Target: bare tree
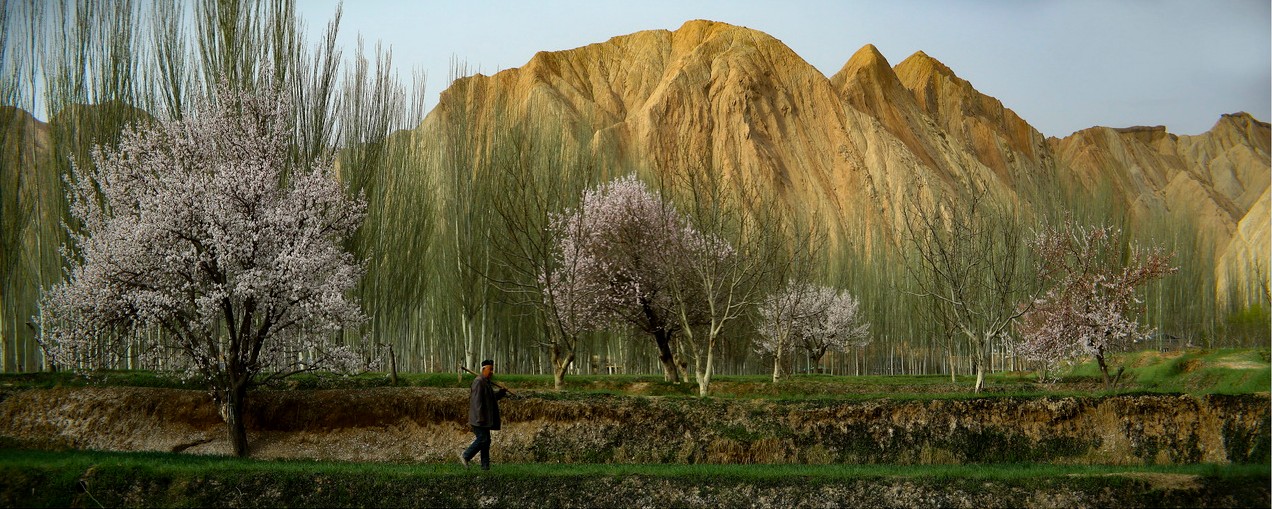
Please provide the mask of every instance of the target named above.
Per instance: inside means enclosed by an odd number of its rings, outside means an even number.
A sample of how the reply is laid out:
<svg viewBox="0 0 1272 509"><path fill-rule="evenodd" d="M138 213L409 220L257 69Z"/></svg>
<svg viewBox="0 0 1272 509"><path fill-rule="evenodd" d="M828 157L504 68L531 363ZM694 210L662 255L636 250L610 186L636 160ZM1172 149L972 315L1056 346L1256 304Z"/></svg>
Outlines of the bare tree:
<svg viewBox="0 0 1272 509"><path fill-rule="evenodd" d="M1024 262L1027 254L1022 238L1023 230L1013 210L996 210L987 202L985 190L974 190L969 198L926 205L916 197L914 206L905 213L905 244L906 268L916 284L915 296L933 303L933 312L945 326L954 329L968 346L976 378L973 390L978 393L983 389L987 360L987 350L993 341L1002 341L1010 334L1013 323L1028 310L1038 289L1037 274Z"/></svg>
<svg viewBox="0 0 1272 509"><path fill-rule="evenodd" d="M578 221L562 227L575 229L566 233L553 227L553 219L574 203L590 182L597 160L579 152L576 141L564 137L571 132L568 125L536 116L535 125L523 126L501 121L497 129L492 172L494 198L492 204L496 219L489 240L495 251L495 263L501 270L487 274L500 290L506 304L532 310L544 333L538 346L548 349L556 390L563 389L566 374L574 362L580 334L590 330L592 324L584 314L591 306L588 302L597 298L583 280L577 266L558 267L558 263L577 264L581 259L574 255L557 256L558 234L578 238L586 221Z"/></svg>
<svg viewBox="0 0 1272 509"><path fill-rule="evenodd" d="M785 238L773 235L781 218L771 207L755 206L764 202L755 188L732 175L714 169L685 165L668 171L662 187L664 195L684 194L683 202L692 228L675 238L682 246L659 252L667 258L664 263L674 274L668 281L681 331L682 341L692 359L700 396L707 396L714 369L716 350L725 339L722 333L726 326L745 315L760 299L765 286L775 273Z"/></svg>

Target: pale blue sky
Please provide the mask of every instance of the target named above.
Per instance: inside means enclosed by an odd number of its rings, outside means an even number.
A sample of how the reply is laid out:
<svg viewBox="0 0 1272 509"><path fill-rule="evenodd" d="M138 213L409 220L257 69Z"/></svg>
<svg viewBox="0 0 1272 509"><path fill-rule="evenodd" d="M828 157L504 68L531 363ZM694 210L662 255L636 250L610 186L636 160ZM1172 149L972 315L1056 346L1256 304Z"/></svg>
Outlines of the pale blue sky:
<svg viewBox="0 0 1272 509"><path fill-rule="evenodd" d="M863 44L875 44L893 66L920 49L946 64L980 91L997 98L1046 135L1061 136L1092 126L1166 125L1175 134L1197 134L1210 129L1222 113L1245 111L1266 122L1272 112L1272 4L1267 0L1150 1L1146 0L985 1L931 0L877 1L566 1L430 1L354 0L345 2L340 41L347 55L353 52L360 33L371 47L378 40L393 49L395 65L407 79L416 66L426 71L429 108L447 85L452 57L466 63L470 69L487 74L524 65L535 52L570 49L641 30L674 29L690 19L709 19L757 29L778 38L826 75L833 75ZM298 0L299 13L307 22L311 38L316 38L336 9L337 0Z"/></svg>

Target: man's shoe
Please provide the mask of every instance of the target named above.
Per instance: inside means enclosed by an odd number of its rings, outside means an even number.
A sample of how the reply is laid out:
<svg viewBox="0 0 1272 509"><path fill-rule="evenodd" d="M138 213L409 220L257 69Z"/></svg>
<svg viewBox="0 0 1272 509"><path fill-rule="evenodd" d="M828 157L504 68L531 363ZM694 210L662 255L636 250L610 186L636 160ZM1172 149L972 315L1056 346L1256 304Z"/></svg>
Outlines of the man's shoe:
<svg viewBox="0 0 1272 509"><path fill-rule="evenodd" d="M469 469L469 461L468 459L464 457L463 453L462 452L458 454L459 459L462 465L465 469Z"/></svg>

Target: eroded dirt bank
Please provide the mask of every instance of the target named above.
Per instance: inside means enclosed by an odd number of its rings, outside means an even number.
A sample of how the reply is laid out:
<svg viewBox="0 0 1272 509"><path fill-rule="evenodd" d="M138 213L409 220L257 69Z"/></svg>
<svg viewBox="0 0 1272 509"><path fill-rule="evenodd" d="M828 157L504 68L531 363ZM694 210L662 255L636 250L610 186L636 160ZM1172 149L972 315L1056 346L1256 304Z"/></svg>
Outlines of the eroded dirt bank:
<svg viewBox="0 0 1272 509"><path fill-rule="evenodd" d="M1004 398L917 401L777 402L766 400L711 400L609 396L533 396L503 401L504 430L495 434L495 462L665 463L873 463L928 464L991 462L1036 462L1090 464L1267 463L1269 459L1269 395L1135 395L1102 397ZM377 388L358 390L261 391L250 396L247 421L253 456L260 458L304 458L364 461L447 462L472 439L466 428L467 389ZM188 390L113 387L27 390L0 393L0 437L31 447L228 454L224 426L206 393Z"/></svg>

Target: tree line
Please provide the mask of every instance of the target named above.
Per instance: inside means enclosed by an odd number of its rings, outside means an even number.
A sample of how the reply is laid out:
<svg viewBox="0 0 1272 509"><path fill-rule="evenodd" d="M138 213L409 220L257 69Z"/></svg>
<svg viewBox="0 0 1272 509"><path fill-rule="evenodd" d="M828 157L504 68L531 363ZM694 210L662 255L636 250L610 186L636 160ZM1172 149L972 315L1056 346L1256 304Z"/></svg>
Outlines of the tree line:
<svg viewBox="0 0 1272 509"><path fill-rule="evenodd" d="M1028 277L1028 237L1046 225L1117 226L1126 242L1156 243L1175 253L1178 273L1144 284L1127 312L1159 332L1136 344L1259 345L1266 341L1267 302L1241 306L1196 289L1214 287L1212 250L1174 218L1132 226L1108 194L1063 190L1014 222L968 209L960 219L952 197L939 209L911 211L911 231L885 233L854 224L835 235L852 241L829 245L818 220L777 207L759 211L775 199L714 174L706 161L683 161L675 168L635 168L619 154L590 151L591 128L543 112L528 123L499 117L507 99L459 79L433 113L447 116L433 132L409 132L423 119L422 89L391 75L387 50L346 58L334 42L339 26L338 13L317 45L308 45L290 2L86 3L11 2L5 3L3 102L34 112L39 102L49 118L49 140L37 142L13 109L4 130L4 370L48 369L47 356L35 340L39 324L38 296L63 278L66 264L58 249L69 242L61 223L71 214L63 183L75 166L93 167L92 148L117 146L125 125L192 114L196 96L215 97L216 83L278 83L294 106L289 164L330 157L347 194L367 200L364 222L343 244L366 269L352 290L368 319L332 335L366 358L376 358L386 370L447 371L495 356L508 371L556 374L599 372L654 373L685 380L692 370L709 383L710 374L830 372L840 374L915 373L970 374L1035 367L1020 346L1020 310L1003 305L998 315L944 298L956 282L934 279L935 234L947 231L982 232L998 240L944 239L954 248L1015 260L1011 272L962 266L969 273L983 269L968 294L1005 299L1002 277ZM588 257L563 253L558 239L569 237L568 212L581 213L575 225L586 224L587 193L618 182L631 177L697 229L699 248L725 238L734 254L675 265L676 282L657 297L705 304L701 307L667 305L661 322L627 312L626 327L585 327L556 305L588 302L562 289L588 282L561 278L563 268L582 268ZM763 329L765 298L787 292L787 299L831 302L829 288L851 296L867 334L844 349L766 350L756 340L812 333ZM113 354L107 365L127 368L162 367L131 354ZM166 334L148 329L129 339L139 350ZM955 320L960 313L985 321L969 334ZM47 159L36 161L35 145L48 146ZM469 74L463 63L455 63L452 79ZM622 316L616 307L586 318ZM796 317L770 306L767 316ZM818 329L811 317L801 331ZM740 288L748 298L730 301ZM35 165L51 171L18 171Z"/></svg>

